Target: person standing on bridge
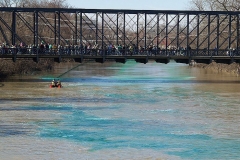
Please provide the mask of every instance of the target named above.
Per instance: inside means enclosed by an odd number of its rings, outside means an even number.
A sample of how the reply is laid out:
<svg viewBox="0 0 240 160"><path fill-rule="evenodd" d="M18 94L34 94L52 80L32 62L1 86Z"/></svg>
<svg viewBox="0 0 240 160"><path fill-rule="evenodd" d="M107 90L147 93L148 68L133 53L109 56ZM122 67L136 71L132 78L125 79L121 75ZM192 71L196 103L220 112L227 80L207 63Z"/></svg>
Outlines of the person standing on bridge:
<svg viewBox="0 0 240 160"><path fill-rule="evenodd" d="M107 54L110 55L111 55L112 51L112 44L109 44L108 46L108 50Z"/></svg>
<svg viewBox="0 0 240 160"><path fill-rule="evenodd" d="M49 44L49 53L52 54L52 44L49 43L48 46Z"/></svg>
<svg viewBox="0 0 240 160"><path fill-rule="evenodd" d="M42 41L40 45L40 51L39 49L41 55L42 54L44 53L44 42Z"/></svg>
<svg viewBox="0 0 240 160"><path fill-rule="evenodd" d="M121 56L122 52L122 47L120 43L118 46L118 52Z"/></svg>
<svg viewBox="0 0 240 160"><path fill-rule="evenodd" d="M53 44L52 48L54 56L55 54L56 56L57 50L57 45L55 44Z"/></svg>

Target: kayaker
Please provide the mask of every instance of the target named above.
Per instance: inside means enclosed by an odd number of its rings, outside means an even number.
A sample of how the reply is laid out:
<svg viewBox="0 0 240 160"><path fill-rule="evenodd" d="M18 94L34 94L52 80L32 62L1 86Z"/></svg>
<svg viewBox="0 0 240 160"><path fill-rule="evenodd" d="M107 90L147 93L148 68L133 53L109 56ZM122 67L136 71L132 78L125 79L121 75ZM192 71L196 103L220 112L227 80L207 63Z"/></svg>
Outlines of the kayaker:
<svg viewBox="0 0 240 160"><path fill-rule="evenodd" d="M55 80L53 78L52 83L53 88L55 85Z"/></svg>
<svg viewBox="0 0 240 160"><path fill-rule="evenodd" d="M61 81L59 79L57 82L57 86L61 86Z"/></svg>

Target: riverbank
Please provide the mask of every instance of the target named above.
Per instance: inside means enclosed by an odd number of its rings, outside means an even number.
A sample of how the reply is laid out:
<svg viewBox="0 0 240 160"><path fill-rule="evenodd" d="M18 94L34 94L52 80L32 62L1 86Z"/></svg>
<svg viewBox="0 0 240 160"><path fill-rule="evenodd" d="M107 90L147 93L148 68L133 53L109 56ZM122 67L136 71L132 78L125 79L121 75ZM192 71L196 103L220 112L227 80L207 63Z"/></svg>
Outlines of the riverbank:
<svg viewBox="0 0 240 160"><path fill-rule="evenodd" d="M190 64L190 67L195 67L204 69L208 71L215 72L213 73L226 74L230 74L238 76L240 75L240 67L239 63L235 63L235 62L231 64L226 64L213 62L209 64L197 63L194 62Z"/></svg>
<svg viewBox="0 0 240 160"><path fill-rule="evenodd" d="M0 81L1 81L11 76L16 75L33 75L38 73L36 72L46 71L50 71L54 70L54 61L50 59L44 59L37 63L33 61L30 59L19 60L15 62L11 61L13 60L5 59L0 59Z"/></svg>

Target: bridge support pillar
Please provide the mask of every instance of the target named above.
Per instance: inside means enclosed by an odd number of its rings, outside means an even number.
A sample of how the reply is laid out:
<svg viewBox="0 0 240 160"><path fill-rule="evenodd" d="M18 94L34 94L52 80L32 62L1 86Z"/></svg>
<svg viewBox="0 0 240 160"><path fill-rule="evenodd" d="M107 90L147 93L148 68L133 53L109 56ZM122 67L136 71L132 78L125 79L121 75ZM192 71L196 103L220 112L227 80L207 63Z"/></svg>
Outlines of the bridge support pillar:
<svg viewBox="0 0 240 160"><path fill-rule="evenodd" d="M13 62L16 62L16 54L12 59Z"/></svg>
<svg viewBox="0 0 240 160"><path fill-rule="evenodd" d="M182 63L189 64L191 60L189 59L175 59L176 63Z"/></svg>
<svg viewBox="0 0 240 160"><path fill-rule="evenodd" d="M115 59L116 62L121 63L126 63L127 59L125 58L117 58L119 59Z"/></svg>
<svg viewBox="0 0 240 160"><path fill-rule="evenodd" d="M95 62L101 63L104 63L105 62L105 58L97 58L96 57Z"/></svg>
<svg viewBox="0 0 240 160"><path fill-rule="evenodd" d="M235 64L236 63L240 63L240 59L234 59Z"/></svg>
<svg viewBox="0 0 240 160"><path fill-rule="evenodd" d="M54 58L54 62L56 62L60 63L62 60L62 58L60 57L56 58Z"/></svg>
<svg viewBox="0 0 240 160"><path fill-rule="evenodd" d="M231 58L231 63L232 63L236 62L234 58L232 56Z"/></svg>
<svg viewBox="0 0 240 160"><path fill-rule="evenodd" d="M38 57L34 57L33 60L34 62L38 63L39 61L39 57L37 56Z"/></svg>
<svg viewBox="0 0 240 160"><path fill-rule="evenodd" d="M230 64L234 61L231 59L215 59L214 61L217 63Z"/></svg>
<svg viewBox="0 0 240 160"><path fill-rule="evenodd" d="M74 61L77 62L82 63L83 62L83 58L82 57L80 58L74 58Z"/></svg>
<svg viewBox="0 0 240 160"><path fill-rule="evenodd" d="M145 58L141 59L135 59L136 62L140 63L144 63L144 64L148 63L148 58Z"/></svg>
<svg viewBox="0 0 240 160"><path fill-rule="evenodd" d="M211 59L197 59L193 60L197 63L200 63L209 64L213 62L214 61L211 57Z"/></svg>
<svg viewBox="0 0 240 160"><path fill-rule="evenodd" d="M170 59L166 58L168 59L156 59L155 61L158 63L165 63L166 64L170 62Z"/></svg>

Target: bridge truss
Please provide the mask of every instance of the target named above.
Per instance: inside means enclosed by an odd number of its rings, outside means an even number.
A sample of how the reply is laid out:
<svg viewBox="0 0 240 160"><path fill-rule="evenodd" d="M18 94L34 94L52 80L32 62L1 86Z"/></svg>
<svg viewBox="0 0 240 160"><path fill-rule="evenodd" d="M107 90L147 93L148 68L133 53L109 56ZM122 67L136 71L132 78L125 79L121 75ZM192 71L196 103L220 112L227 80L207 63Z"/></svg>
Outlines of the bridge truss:
<svg viewBox="0 0 240 160"><path fill-rule="evenodd" d="M121 46L124 48L132 47L138 49L142 48L145 50L151 47L156 47L156 51L167 50L185 50L188 56L190 52L196 55L223 55L229 51L234 51L237 56L239 51L239 12L211 11L184 11L150 10L129 10L83 9L46 8L18 8L0 7L0 43L3 42L9 45L17 45L21 43L27 45L32 45L37 46L41 43L47 43L65 46L66 45L73 45L94 46L100 49L106 48L110 45Z"/></svg>

